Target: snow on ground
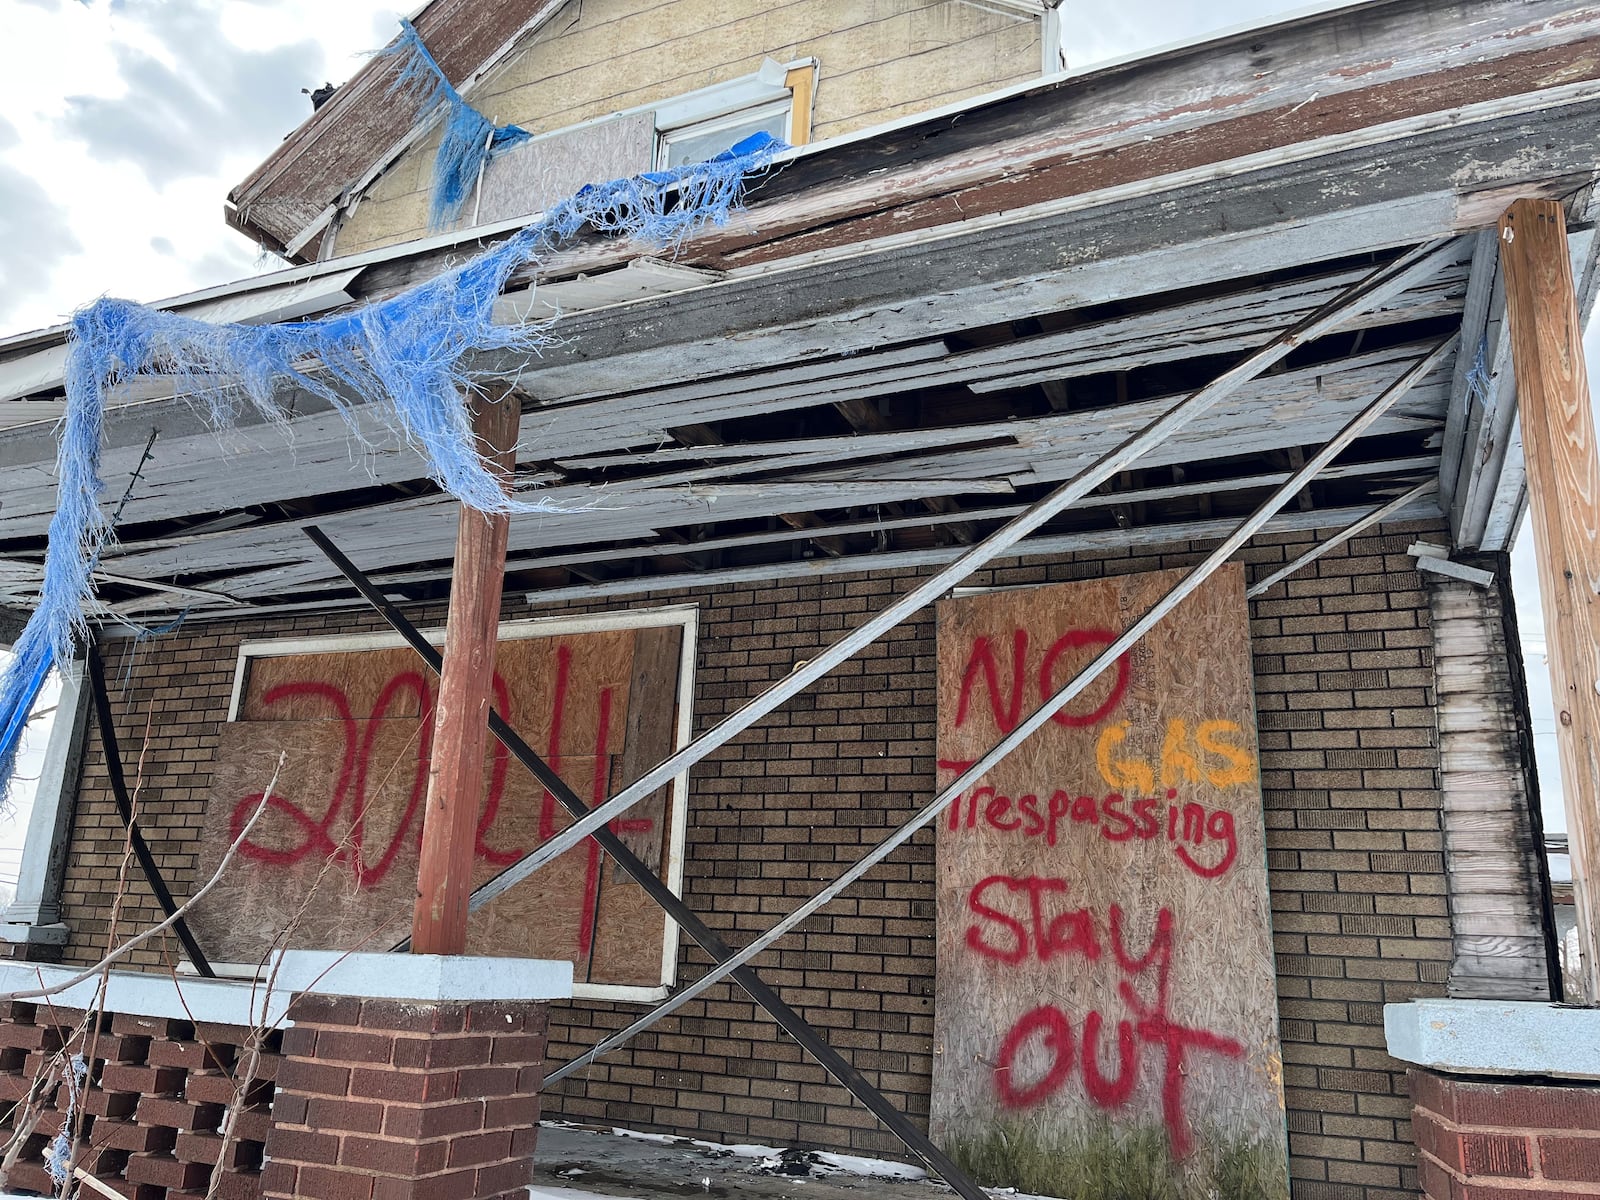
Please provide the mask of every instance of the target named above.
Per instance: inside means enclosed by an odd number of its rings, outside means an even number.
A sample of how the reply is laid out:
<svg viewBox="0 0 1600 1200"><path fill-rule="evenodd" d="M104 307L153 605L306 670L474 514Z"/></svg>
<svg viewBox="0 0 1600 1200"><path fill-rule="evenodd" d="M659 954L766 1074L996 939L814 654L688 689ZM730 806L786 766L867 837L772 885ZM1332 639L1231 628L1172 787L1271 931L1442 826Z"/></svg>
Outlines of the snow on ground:
<svg viewBox="0 0 1600 1200"><path fill-rule="evenodd" d="M824 1168L810 1172L813 1176L841 1172L866 1177L912 1180L927 1179L927 1172L919 1167L894 1161L820 1151L809 1151L814 1167ZM616 1136L668 1145L688 1145L742 1158L761 1160L763 1166L775 1166L788 1154L795 1153L781 1148L757 1144L725 1144L678 1137L671 1135L634 1131L612 1126L611 1133ZM550 1127L557 1127L561 1123L547 1122Z"/></svg>
<svg viewBox="0 0 1600 1200"><path fill-rule="evenodd" d="M534 1200L672 1200L699 1195L736 1200L937 1200L952 1196L948 1187L916 1165L861 1156L757 1144L730 1145L663 1134L552 1121L543 1123L535 1163ZM985 1189L994 1200L1052 1200L1009 1189Z"/></svg>

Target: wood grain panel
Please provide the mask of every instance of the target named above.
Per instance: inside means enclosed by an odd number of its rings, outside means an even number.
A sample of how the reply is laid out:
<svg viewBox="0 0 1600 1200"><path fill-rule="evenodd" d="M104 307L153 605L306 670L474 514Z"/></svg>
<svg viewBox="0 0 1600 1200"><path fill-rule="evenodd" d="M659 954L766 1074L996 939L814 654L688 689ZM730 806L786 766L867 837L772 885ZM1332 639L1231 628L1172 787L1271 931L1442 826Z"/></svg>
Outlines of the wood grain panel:
<svg viewBox="0 0 1600 1200"><path fill-rule="evenodd" d="M346 714L362 718L381 710L391 716L419 716L424 681L429 695L432 691L431 675L408 647L355 654L337 653L251 658L249 662L237 720L275 722L338 721Z"/></svg>
<svg viewBox="0 0 1600 1200"><path fill-rule="evenodd" d="M405 649L293 655L253 660L240 706L245 718L223 726L202 841L201 870L209 873L271 774L280 750L289 752L272 808L218 890L200 909L194 926L220 961L258 962L280 931L293 925L295 946L382 949L408 932L417 883L418 845L429 760L437 682ZM675 748L681 626L501 639L496 649L495 705L583 799L595 804ZM569 959L580 983L652 987L660 985L667 920L637 885L615 875L591 843L578 846L471 917L467 953ZM472 885L477 886L571 821L561 807L494 743L484 762L484 797L473 847ZM617 826L663 872L671 811L665 790Z"/></svg>
<svg viewBox="0 0 1600 1200"><path fill-rule="evenodd" d="M1439 714L1439 761L1445 859L1449 881L1454 953L1448 984L1451 996L1526 1000L1550 998L1552 977L1545 942L1540 838L1530 801L1531 732L1520 727L1518 706L1526 704L1524 688L1509 652L1501 591L1447 578L1431 578L1428 585ZM1488 934L1499 938L1486 954L1481 938ZM1475 902L1474 918L1464 920L1465 906Z"/></svg>
<svg viewBox="0 0 1600 1200"><path fill-rule="evenodd" d="M682 628L671 626L637 631L633 659L633 673L629 686L625 749L620 760L620 776L612 781L611 794L617 793L667 757L672 750L677 722L676 688L681 650ZM649 828L618 830L624 844L645 862L661 868L663 840L670 787L663 787L630 810L635 817L654 821ZM611 874L617 882L627 881L626 873L617 868Z"/></svg>
<svg viewBox="0 0 1600 1200"><path fill-rule="evenodd" d="M1216 1184L1221 1156L1242 1154L1268 1179L1268 1194L1287 1195L1279 1047L1243 568L1226 567L1044 728L957 801L938 827L938 939L932 1132L946 1149L974 1163L1035 1155L1085 1162L1097 1141L1152 1146L1156 1173ZM1180 573L1165 572L961 598L941 603L938 616L938 761L945 779L979 756L1176 583Z"/></svg>

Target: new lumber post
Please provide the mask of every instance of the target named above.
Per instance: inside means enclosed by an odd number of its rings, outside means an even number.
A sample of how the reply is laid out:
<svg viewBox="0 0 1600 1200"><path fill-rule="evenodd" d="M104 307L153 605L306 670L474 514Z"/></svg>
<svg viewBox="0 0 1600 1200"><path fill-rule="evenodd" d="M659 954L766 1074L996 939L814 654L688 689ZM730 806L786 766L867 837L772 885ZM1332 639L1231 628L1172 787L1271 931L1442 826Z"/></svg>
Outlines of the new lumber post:
<svg viewBox="0 0 1600 1200"><path fill-rule="evenodd" d="M1570 842L1584 997L1566 997L1572 1002L1600 1003L1600 883L1590 874L1600 867L1600 467L1562 204L1551 200L1525 199L1514 202L1499 222L1500 249L1551 678L1557 717L1557 737Z"/></svg>
<svg viewBox="0 0 1600 1200"><path fill-rule="evenodd" d="M484 770L509 522L509 516L488 514L463 505L460 513L419 861L417 898L413 916L412 953L425 954L461 954L465 952L476 830L483 798ZM520 407L513 392L508 389L492 397L478 396L472 405L474 431L489 467L507 481L513 472Z"/></svg>

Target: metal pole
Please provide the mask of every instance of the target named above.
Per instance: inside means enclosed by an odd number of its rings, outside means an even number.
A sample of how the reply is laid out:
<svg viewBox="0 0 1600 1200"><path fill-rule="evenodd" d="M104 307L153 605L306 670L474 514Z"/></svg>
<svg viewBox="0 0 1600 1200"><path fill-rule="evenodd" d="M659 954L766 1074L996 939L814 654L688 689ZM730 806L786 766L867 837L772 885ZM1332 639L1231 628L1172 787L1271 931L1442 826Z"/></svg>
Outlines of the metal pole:
<svg viewBox="0 0 1600 1200"><path fill-rule="evenodd" d="M1450 240L1439 240L1414 249L1363 279L1168 411L914 589L657 765L630 785L474 891L470 907L474 911L542 867L713 752L876 639L1015 544L1298 347L1326 333L1351 316L1380 304L1435 271L1456 255Z"/></svg>
<svg viewBox="0 0 1600 1200"><path fill-rule="evenodd" d="M1318 543L1287 565L1251 585L1247 592L1247 598L1255 598L1321 556L1424 495L1438 489L1438 478L1432 478L1423 482L1357 520L1326 541Z"/></svg>
<svg viewBox="0 0 1600 1200"><path fill-rule="evenodd" d="M940 1176L965 1200L988 1200L985 1194L921 1131L747 966L732 971L733 980L789 1035L933 1171ZM718 963L734 952L606 825L591 834L599 845L683 929ZM437 674L441 669L443 656L319 529L307 526L303 531L340 571ZM584 801L491 709L488 720L490 731L575 818L590 811ZM410 938L391 948L397 952L410 948Z"/></svg>
<svg viewBox="0 0 1600 1200"><path fill-rule="evenodd" d="M103 662L96 647L91 640L86 653L86 672L90 685L107 773L119 815L125 827L131 848L154 896L166 917L171 918L177 914L177 905L138 826L128 790L113 721ZM174 924L173 931L196 970L202 977L215 978L215 973L184 918L180 918Z"/></svg>
<svg viewBox="0 0 1600 1200"><path fill-rule="evenodd" d="M912 818L830 884L736 954L715 966L710 972L628 1026L546 1077L545 1085L557 1082L628 1040L705 991L735 969L747 963L831 901L941 813L949 802L967 790L1075 697L1209 577L1338 454L1443 360L1456 338L1452 335L1411 368L1276 490L1243 524L1219 544L1201 563L1079 673L944 789Z"/></svg>

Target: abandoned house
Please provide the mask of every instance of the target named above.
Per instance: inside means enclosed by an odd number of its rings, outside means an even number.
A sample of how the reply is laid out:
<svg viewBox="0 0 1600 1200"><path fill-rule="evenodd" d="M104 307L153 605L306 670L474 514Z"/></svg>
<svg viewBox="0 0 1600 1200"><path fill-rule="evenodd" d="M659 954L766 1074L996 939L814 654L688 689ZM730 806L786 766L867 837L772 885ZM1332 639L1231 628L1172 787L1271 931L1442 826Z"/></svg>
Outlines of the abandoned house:
<svg viewBox="0 0 1600 1200"><path fill-rule="evenodd" d="M1600 475L1579 340L1593 302L1600 125L1600 8L1567 0L1373 0L1078 71L1061 69L1059 11L1046 0L432 2L230 194L226 219L287 263L259 278L0 341L0 567L9 642L74 569L97 598L64 680L0 970L7 1188L46 1193L61 1179L126 1197L460 1198L522 1195L539 1118L916 1160L971 1200L988 1184L1058 1194L1464 1200L1600 1195L1600 1072L1593 893L1600 739L1595 593ZM1539 545L1564 776L1581 955L1558 961L1506 553L1527 514ZM107 949L159 924L96 988ZM453 429L474 452L450 465L434 449Z"/></svg>

